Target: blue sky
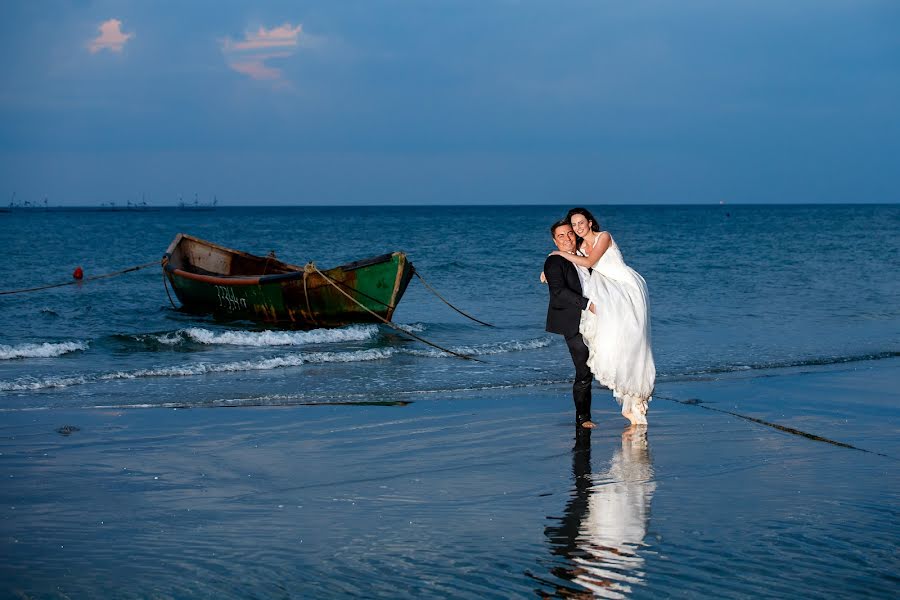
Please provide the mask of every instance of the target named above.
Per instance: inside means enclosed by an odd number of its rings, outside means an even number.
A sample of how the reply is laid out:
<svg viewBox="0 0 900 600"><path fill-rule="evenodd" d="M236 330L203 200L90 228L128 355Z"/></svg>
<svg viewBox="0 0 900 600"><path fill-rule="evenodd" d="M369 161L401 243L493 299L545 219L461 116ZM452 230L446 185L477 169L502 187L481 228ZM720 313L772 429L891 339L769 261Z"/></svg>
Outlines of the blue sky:
<svg viewBox="0 0 900 600"><path fill-rule="evenodd" d="M900 173L900 2L893 0L442 1L438 0L273 2L197 1L39 2L8 0L0 4L0 195L64 206L138 200L163 205L197 197L226 204L569 204L800 202L898 202Z"/></svg>

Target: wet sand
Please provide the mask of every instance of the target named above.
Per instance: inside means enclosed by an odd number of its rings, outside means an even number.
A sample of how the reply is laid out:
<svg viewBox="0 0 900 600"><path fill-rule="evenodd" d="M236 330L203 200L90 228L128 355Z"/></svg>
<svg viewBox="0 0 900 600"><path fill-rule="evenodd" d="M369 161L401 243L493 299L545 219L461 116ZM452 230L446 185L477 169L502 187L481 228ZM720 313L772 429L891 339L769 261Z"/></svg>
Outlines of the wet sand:
<svg viewBox="0 0 900 600"><path fill-rule="evenodd" d="M418 397L409 405L252 408L44 411L3 413L0 429L0 578L3 597L90 598L214 598L599 596L604 597L891 597L898 588L900 416L898 358L826 367L746 373L719 379L663 383L657 388L648 434L627 431L608 392L595 389L594 414L598 427L588 438L576 435L566 386ZM723 413L727 411L854 446L850 449ZM65 436L55 431L66 424L79 428Z"/></svg>

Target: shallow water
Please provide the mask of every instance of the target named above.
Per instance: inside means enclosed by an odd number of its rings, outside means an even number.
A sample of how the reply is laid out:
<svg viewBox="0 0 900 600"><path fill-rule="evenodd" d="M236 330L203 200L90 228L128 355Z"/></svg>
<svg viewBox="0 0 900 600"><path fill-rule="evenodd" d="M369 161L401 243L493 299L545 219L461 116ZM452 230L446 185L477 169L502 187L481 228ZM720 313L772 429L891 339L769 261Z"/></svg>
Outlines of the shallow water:
<svg viewBox="0 0 900 600"><path fill-rule="evenodd" d="M287 332L247 323L219 323L174 311L168 299L157 267L113 278L29 294L0 296L0 410L92 406L214 406L292 404L349 398L374 400L460 389L492 389L567 381L570 369L561 339L543 331L548 291L536 281L545 255L552 248L546 227L564 212L560 207L480 207L370 208L225 208L210 212L21 212L0 214L0 244L9 251L0 268L4 290L65 281L77 264L90 276L148 262L162 255L175 233L186 232L261 255L273 249L285 260L328 266L403 248L426 279L456 305L498 327L486 328L455 314L414 279L394 318L428 340L481 358L485 363L466 363L381 326L356 326L333 331ZM887 358L900 354L900 277L895 276L900 257L900 207L879 206L596 207L596 214L616 238L628 262L643 274L650 288L654 350L660 381L763 368Z"/></svg>
<svg viewBox="0 0 900 600"><path fill-rule="evenodd" d="M220 209L210 213L14 212L0 215L0 244L11 251L0 266L4 290L66 280L77 264L90 276L158 258L179 230L259 254L274 249L287 261L327 266L403 248L431 284L456 305L498 326L492 330L464 320L413 281L395 319L421 336L483 359L479 364L451 358L382 326L362 325L333 330L286 331L245 323L222 323L181 313L169 305L158 268L29 295L0 296L0 593L7 597L237 598L380 597L779 597L892 596L897 588L898 515L900 286L897 206L600 207L597 212L650 288L658 379L649 435L626 435L609 392L596 390L593 413L600 426L587 441L573 434L570 394L571 364L561 339L543 332L547 290L536 281L560 207L377 209Z"/></svg>
<svg viewBox="0 0 900 600"><path fill-rule="evenodd" d="M0 443L2 527L0 576L8 593L24 592L40 597L283 598L334 597L661 597L890 597L896 589L898 526L897 436L880 448L894 458L809 440L701 408L658 399L649 433L624 431L610 400L594 410L600 427L587 438L575 436L565 385L538 390L455 393L402 406L339 406L269 407L238 410L47 411L7 413ZM857 402L890 392L892 366L864 362L856 372L822 367L807 374L773 374L785 399L794 404L821 385L820 401L836 403L845 398L843 388L861 376L876 383ZM766 396L763 380L727 377L714 389L698 381L663 385L666 397L698 399L722 407L724 398ZM60 422L78 423L80 429L66 436L51 431ZM880 428L899 424L896 406L886 411ZM783 418L816 416L804 406Z"/></svg>

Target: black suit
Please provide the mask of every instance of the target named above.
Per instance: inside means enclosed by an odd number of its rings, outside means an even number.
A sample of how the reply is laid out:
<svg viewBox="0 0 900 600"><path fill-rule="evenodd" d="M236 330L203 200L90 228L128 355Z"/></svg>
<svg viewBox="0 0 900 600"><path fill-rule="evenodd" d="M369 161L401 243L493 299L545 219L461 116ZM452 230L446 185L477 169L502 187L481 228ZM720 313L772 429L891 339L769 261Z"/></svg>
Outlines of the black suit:
<svg viewBox="0 0 900 600"><path fill-rule="evenodd" d="M563 335L569 349L576 372L573 387L573 396L576 412L576 420L579 424L590 419L592 374L587 365L588 350L579 331L581 311L586 310L589 303L588 299L582 296L582 287L575 265L561 256L551 255L545 260L544 271L550 294L546 325L546 331Z"/></svg>

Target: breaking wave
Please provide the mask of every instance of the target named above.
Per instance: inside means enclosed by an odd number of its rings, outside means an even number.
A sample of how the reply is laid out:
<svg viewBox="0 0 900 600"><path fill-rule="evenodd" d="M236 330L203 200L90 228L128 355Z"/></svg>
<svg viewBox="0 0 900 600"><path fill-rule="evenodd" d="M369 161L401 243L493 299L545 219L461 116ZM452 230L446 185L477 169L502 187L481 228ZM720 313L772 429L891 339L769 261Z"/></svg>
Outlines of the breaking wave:
<svg viewBox="0 0 900 600"><path fill-rule="evenodd" d="M73 352L86 350L88 346L86 342L77 341L71 342L51 343L29 343L13 346L0 344L0 360L6 360L28 358L52 358Z"/></svg>
<svg viewBox="0 0 900 600"><path fill-rule="evenodd" d="M200 363L97 374L80 375L64 377L24 378L13 381L0 381L0 391L15 391L36 390L50 388L61 388L96 382L158 377L182 377L217 373L259 371L298 366L309 363L354 362L386 359L397 351L390 349L370 349L352 352L320 352L289 354L264 359L237 361L222 363Z"/></svg>
<svg viewBox="0 0 900 600"><path fill-rule="evenodd" d="M307 331L284 331L276 330L254 331L227 331L219 332L194 327L161 334L147 334L134 337L140 341L151 341L172 346L190 342L205 345L225 345L255 347L296 346L315 344L360 341L365 341L377 337L379 330L376 325L355 325L338 329L318 329Z"/></svg>
<svg viewBox="0 0 900 600"><path fill-rule="evenodd" d="M391 347L342 352L301 352L265 358L219 363L198 362L180 365L104 373L67 376L25 377L10 381L0 381L0 391L25 391L67 387L97 382L159 377L183 377L217 373L259 371L300 366L305 364L361 362L387 359L395 355L405 355L444 358L452 356L438 350L425 350ZM477 346L461 346L453 349L457 352L473 355L483 355L522 351L545 347L551 343L552 338L547 337L524 341L509 341Z"/></svg>

